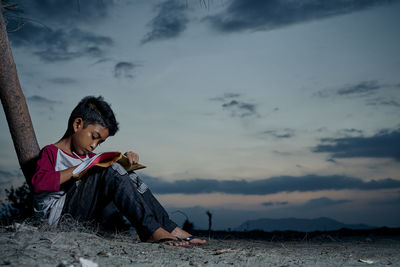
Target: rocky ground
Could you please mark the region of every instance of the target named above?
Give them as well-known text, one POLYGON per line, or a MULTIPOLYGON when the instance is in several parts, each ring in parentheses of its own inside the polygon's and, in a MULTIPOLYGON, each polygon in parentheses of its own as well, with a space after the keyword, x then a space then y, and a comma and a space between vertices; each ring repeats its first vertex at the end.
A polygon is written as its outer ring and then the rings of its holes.
POLYGON ((310 240, 306 237, 298 241, 278 241, 237 238, 229 234, 210 239, 207 246, 184 248, 158 244, 140 243, 135 234, 109 234, 105 236, 93 231, 82 231, 78 229, 53 231, 24 225, 20 225, 16 227, 0 227, 0 265, 19 266, 159 266, 302 266, 400 266, 400 239, 396 237, 363 236, 347 238, 341 238, 326 236, 310 240))

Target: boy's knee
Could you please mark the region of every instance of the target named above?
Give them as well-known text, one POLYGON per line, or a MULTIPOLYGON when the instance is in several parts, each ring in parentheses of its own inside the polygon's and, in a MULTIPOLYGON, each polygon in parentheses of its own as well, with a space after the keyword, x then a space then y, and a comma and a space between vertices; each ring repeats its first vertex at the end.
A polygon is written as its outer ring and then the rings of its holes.
POLYGON ((137 174, 133 172, 129 173, 128 173, 123 166, 118 163, 113 163, 115 164, 111 165, 112 169, 118 173, 121 178, 131 180, 134 184, 138 192, 142 194, 146 192, 148 190, 148 186, 139 178, 137 174))
POLYGON ((118 163, 115 163, 111 165, 112 169, 116 171, 116 173, 117 171, 119 175, 123 176, 128 174, 126 170, 118 163))

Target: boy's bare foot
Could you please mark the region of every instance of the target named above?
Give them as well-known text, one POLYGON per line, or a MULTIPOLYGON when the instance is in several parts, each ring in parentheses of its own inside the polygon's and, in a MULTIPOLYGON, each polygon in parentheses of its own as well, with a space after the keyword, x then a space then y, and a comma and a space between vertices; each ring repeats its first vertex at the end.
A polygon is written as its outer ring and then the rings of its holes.
POLYGON ((160 243, 172 246, 187 247, 191 244, 187 241, 181 240, 167 231, 160 227, 161 228, 158 228, 146 242, 155 243, 160 243))
POLYGON ((182 229, 178 227, 176 227, 171 233, 172 235, 184 240, 186 239, 190 245, 207 245, 207 241, 196 237, 194 237, 190 234, 182 229))

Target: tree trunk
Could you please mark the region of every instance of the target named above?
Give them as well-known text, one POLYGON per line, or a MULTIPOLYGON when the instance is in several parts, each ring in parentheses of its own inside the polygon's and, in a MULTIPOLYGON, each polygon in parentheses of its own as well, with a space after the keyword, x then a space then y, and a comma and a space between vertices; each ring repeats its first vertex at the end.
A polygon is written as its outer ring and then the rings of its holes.
POLYGON ((3 15, 3 9, 0 2, 0 96, 13 142, 22 171, 29 185, 35 168, 35 163, 40 151, 24 95, 19 82, 16 66, 12 54, 3 15))

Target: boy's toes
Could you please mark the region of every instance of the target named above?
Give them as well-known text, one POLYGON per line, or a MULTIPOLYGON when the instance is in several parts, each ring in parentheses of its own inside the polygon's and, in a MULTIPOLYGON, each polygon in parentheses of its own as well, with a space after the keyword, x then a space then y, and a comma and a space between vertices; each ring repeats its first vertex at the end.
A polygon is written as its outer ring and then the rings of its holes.
POLYGON ((195 236, 191 236, 184 238, 181 240, 189 242, 192 245, 206 245, 208 244, 206 240, 201 239, 195 236))
POLYGON ((181 239, 165 238, 158 240, 157 243, 166 244, 166 245, 182 247, 186 247, 190 246, 190 243, 181 239))

